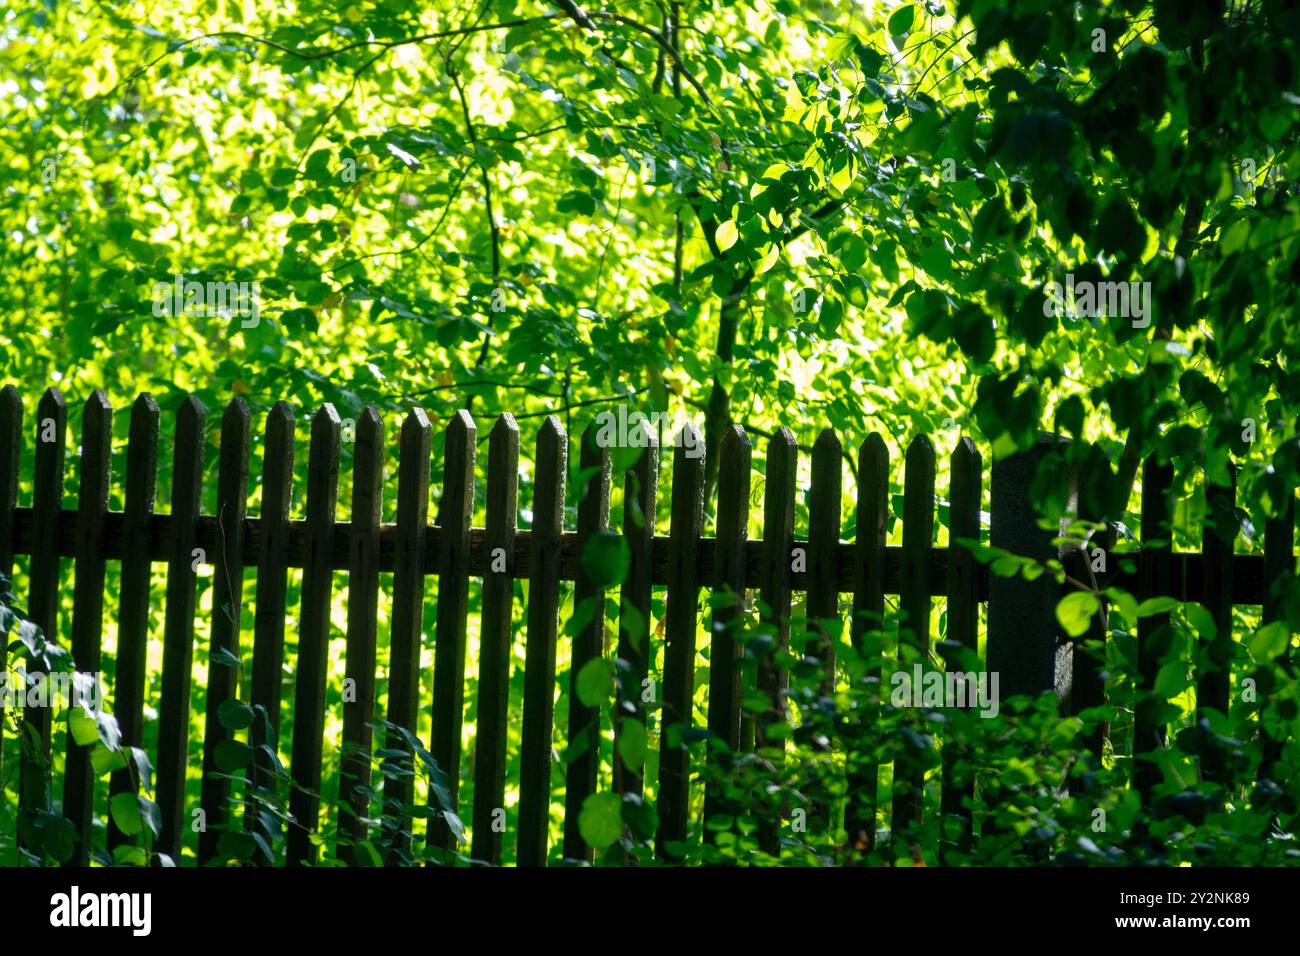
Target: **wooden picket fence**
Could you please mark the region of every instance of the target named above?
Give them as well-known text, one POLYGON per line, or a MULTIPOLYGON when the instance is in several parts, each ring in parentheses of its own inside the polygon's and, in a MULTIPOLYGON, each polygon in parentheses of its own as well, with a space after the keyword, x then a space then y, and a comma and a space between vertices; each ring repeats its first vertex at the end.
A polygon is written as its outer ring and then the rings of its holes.
MULTIPOLYGON (((929 649, 932 598, 947 599, 947 639, 977 648, 981 603, 987 603, 986 669, 1000 673, 1002 696, 1069 689, 1074 710, 1101 702, 1102 680, 1084 654, 1062 661, 1054 581, 995 576, 965 547, 934 547, 936 460, 931 440, 919 435, 905 451, 902 546, 887 546, 890 460, 884 440, 873 433, 856 454, 856 540, 840 541, 844 453, 836 434, 824 430, 811 450, 808 537, 795 539, 798 443, 784 427, 767 441, 761 540, 749 539, 752 448, 742 428, 733 425, 720 442, 714 536, 705 536, 706 470, 698 433, 674 454, 669 535, 655 533, 660 451, 653 442, 626 475, 612 476, 609 449, 598 447, 593 424, 580 441, 576 530, 564 529, 569 440, 558 418, 548 417, 537 433, 530 530, 517 529, 520 432, 509 414, 498 418, 487 440, 486 528, 473 527, 477 433, 469 413, 460 412, 447 424, 438 523, 430 523, 431 424, 419 408, 405 415, 398 443, 396 523, 381 523, 386 431, 378 412, 368 407, 355 425, 351 522, 337 520, 341 420, 329 404, 311 418, 305 517, 290 517, 296 418, 283 402, 266 415, 260 516, 246 514, 252 418, 243 400, 232 400, 221 419, 216 515, 201 513, 206 410, 191 397, 176 411, 169 515, 155 511, 161 411, 151 396, 141 395, 131 408, 122 513, 108 510, 113 409, 101 391, 86 401, 80 443, 78 508, 63 508, 67 407, 58 389, 47 390, 36 407, 33 501, 18 504, 24 408, 16 389, 0 391, 0 573, 12 576, 15 555, 30 555, 26 613, 48 635, 57 635, 63 558, 74 559, 71 652, 80 671, 100 671, 106 561, 122 563, 113 708, 126 746, 142 745, 152 563, 167 564, 155 785, 163 825, 154 849, 180 860, 195 637, 197 563, 214 566, 201 803, 209 825, 198 841, 197 860, 210 861, 230 812, 230 781, 216 771, 216 748, 232 736, 217 716, 221 703, 242 694, 230 657, 246 656, 239 624, 245 601, 243 568, 256 568, 249 703, 280 725, 288 568, 302 568, 290 772, 294 782, 285 862, 293 866, 317 861, 311 834, 320 824, 332 571, 349 573, 345 673, 355 681, 355 700, 342 705, 341 826, 353 839, 365 838, 376 693, 379 574, 393 573, 387 722, 416 728, 425 579, 438 578, 430 753, 447 775, 453 805, 461 778, 469 581, 483 579, 473 792, 471 856, 490 863, 502 861, 504 834, 486 822, 505 803, 507 724, 522 725, 516 858, 521 866, 548 860, 557 639, 562 581, 574 581, 574 606, 590 600, 595 610, 572 638, 570 678, 607 649, 605 594, 584 572, 580 558, 589 538, 609 529, 611 478, 626 484, 623 529, 632 562, 620 589, 617 653, 630 668, 621 684, 637 690, 654 661, 629 633, 651 620, 652 589, 666 587, 660 740, 674 724, 690 723, 701 616, 711 637, 707 729, 734 751, 741 746, 740 649, 735 620, 747 592, 756 592, 763 617, 788 639, 793 591, 804 591, 809 621, 846 620, 855 645, 884 619, 886 595, 897 595, 905 639, 929 649), (507 713, 514 580, 528 580, 523 714, 507 713), (701 591, 740 595, 705 612, 701 591)), ((1264 556, 1233 555, 1232 545, 1207 529, 1201 554, 1169 549, 1171 467, 1150 460, 1143 472, 1142 549, 1133 574, 1114 561, 1106 579, 1144 598, 1163 595, 1205 603, 1220 625, 1214 660, 1232 657, 1232 604, 1263 604, 1266 620, 1278 610, 1266 584, 1294 566, 1294 513, 1267 526, 1264 556)), ((1059 543, 1036 523, 1026 493, 1045 439, 1030 452, 1003 459, 991 468, 988 544, 1042 560, 1060 556, 1059 543)), ((690 832, 691 751, 665 746, 659 760, 657 852, 664 860, 690 832)), ((981 539, 984 471, 976 445, 962 438, 952 453, 948 500, 950 540, 981 539)), ((88 863, 95 785, 88 749, 68 740, 61 807, 82 838, 72 863, 88 863)), ((599 754, 590 746, 566 768, 562 856, 592 861, 578 825, 579 808, 598 785, 599 754)), ((44 761, 22 759, 20 801, 29 807, 49 798, 50 713, 37 707, 24 714, 45 752, 44 761)), ((569 736, 597 732, 606 715, 569 694, 569 736)), ((874 778, 845 821, 850 834, 875 834, 874 778)), ((1197 700, 1226 707, 1227 666, 1201 676, 1197 700)), ((920 814, 919 786, 896 773, 893 814, 920 814)), ((627 691, 615 731, 648 715, 638 693, 627 691)), ((615 791, 640 794, 645 781, 615 758, 615 791)), ((1146 639, 1162 617, 1141 621, 1141 680, 1155 677, 1146 639)), ((387 780, 384 794, 412 802, 411 782, 387 780)), ((779 674, 761 667, 758 686, 779 698, 779 674)), ((429 844, 448 847, 454 840, 446 826, 430 825, 429 844)), ((132 791, 132 775, 116 771, 109 792, 132 791)), ((253 785, 265 784, 271 769, 261 759, 252 767, 253 785)), ((1141 740, 1164 734, 1138 717, 1141 740)), ((1231 500, 1233 488, 1211 488, 1207 494, 1231 500)), ((249 745, 268 743, 254 723, 249 745)), ((125 839, 110 823, 110 847, 125 839)))

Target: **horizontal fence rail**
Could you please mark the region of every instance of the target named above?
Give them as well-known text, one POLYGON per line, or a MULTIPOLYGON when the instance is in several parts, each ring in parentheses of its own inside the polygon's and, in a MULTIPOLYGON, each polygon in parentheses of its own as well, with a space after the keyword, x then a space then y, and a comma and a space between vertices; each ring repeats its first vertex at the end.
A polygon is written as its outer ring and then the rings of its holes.
MULTIPOLYGON (((796 485, 800 448, 785 428, 768 441, 762 501, 750 500, 755 450, 737 425, 720 440, 716 508, 707 507, 702 435, 661 450, 653 439, 626 473, 615 473, 594 426, 572 438, 553 416, 537 432, 531 502, 519 501, 520 430, 509 414, 499 417, 487 437, 485 480, 477 481, 477 424, 463 411, 446 425, 442 492, 431 509, 432 426, 422 410, 411 409, 390 441, 378 411, 367 407, 355 428, 349 502, 339 502, 341 419, 327 404, 301 429, 284 402, 269 410, 262 445, 260 514, 247 514, 253 421, 242 400, 231 401, 220 422, 215 514, 202 514, 207 409, 191 397, 175 412, 169 513, 156 510, 161 413, 151 396, 141 396, 130 409, 122 512, 110 510, 113 411, 102 391, 87 400, 81 426, 77 508, 63 508, 68 409, 56 388, 44 393, 25 429, 21 397, 11 386, 0 392, 0 574, 12 576, 15 556, 26 555, 26 615, 52 640, 58 633, 63 558, 73 559, 71 650, 81 672, 101 669, 106 561, 121 564, 113 697, 123 747, 144 741, 150 602, 163 597, 161 697, 157 705, 156 789, 161 820, 155 850, 179 860, 191 808, 186 801, 199 565, 213 567, 200 806, 209 825, 196 842, 199 863, 218 858, 221 829, 233 826, 230 776, 217 772, 222 748, 237 739, 221 716, 223 704, 242 697, 265 718, 248 727, 250 789, 274 791, 276 754, 290 754, 286 864, 320 863, 316 835, 327 812, 353 842, 373 834, 371 754, 393 752, 422 712, 433 716, 428 755, 446 777, 429 799, 471 823, 473 858, 500 864, 506 841, 492 816, 505 803, 507 729, 516 722, 522 731, 516 856, 522 866, 550 859, 557 643, 570 642, 568 734, 645 739, 648 708, 622 688, 614 721, 576 693, 580 669, 616 644, 633 688, 655 667, 655 654, 632 637, 650 621, 652 588, 665 588, 659 779, 650 783, 614 759, 613 792, 637 797, 651 784, 660 804, 656 854, 670 863, 692 830, 690 787, 699 759, 667 740, 692 725, 701 635, 709 642, 707 731, 733 752, 765 744, 765 728, 786 718, 783 674, 761 662, 756 679, 775 709, 759 717, 742 713, 738 605, 710 604, 701 592, 758 598, 758 615, 785 644, 798 591, 818 632, 827 690, 835 686, 830 621, 845 622, 855 647, 885 616, 885 595, 898 596, 900 642, 930 652, 932 597, 947 599, 945 658, 956 644, 977 650, 981 604, 987 606, 987 668, 1003 674, 1002 694, 1059 692, 1068 679, 1074 710, 1104 702, 1104 680, 1082 654, 1062 667, 1054 580, 997 577, 965 547, 933 545, 936 499, 947 497, 950 534, 1046 561, 1062 557, 1057 536, 1037 525, 1027 493, 1037 462, 1056 439, 992 465, 986 513, 984 464, 969 438, 956 443, 948 489, 936 489, 936 451, 927 436, 914 438, 903 457, 902 546, 887 545, 890 457, 881 436, 871 435, 856 452, 855 541, 840 541, 844 450, 828 429, 811 449, 811 490, 796 485), (328 663, 342 651, 355 696, 344 702, 337 808, 322 806, 328 663), (470 776, 463 747, 470 579, 482 581, 472 807, 460 805, 459 788, 470 776), (622 580, 609 588, 583 562, 593 538, 621 533, 630 561, 622 580), (509 680, 516 582, 527 582, 522 713, 510 713, 509 680), (333 572, 348 573, 346 634, 331 645, 333 572), (299 430, 307 442, 305 517, 290 515, 299 430), (387 448, 397 444, 396 522, 382 523, 387 448), (573 606, 592 609, 571 635, 561 630, 562 581, 574 581, 573 606), (34 431, 33 501, 18 502, 25 431, 34 431), (285 666, 292 669, 292 736, 280 738, 285 666), (421 700, 420 650, 433 647, 433 701, 421 700), (392 573, 389 632, 379 633, 381 572, 392 573), (375 653, 382 639, 390 651, 387 693, 380 701, 375 653), (427 581, 437 582, 432 640, 423 625, 427 581), (669 534, 656 534, 656 500, 669 494, 669 534), (795 498, 807 494, 807 536, 795 534, 795 498), (288 569, 301 569, 300 606, 288 606, 288 569), (611 489, 623 488, 621 528, 611 529, 611 489), (286 620, 295 615, 297 659, 286 661, 286 620), (486 491, 486 527, 472 526, 478 487, 486 491), (150 581, 153 564, 167 565, 165 592, 150 581), (564 529, 566 500, 577 501, 576 528, 564 529), (245 605, 254 608, 252 632, 240 625, 245 605), (670 457, 670 483, 660 482, 660 459, 670 457), (531 528, 518 529, 522 506, 532 509, 531 528), (747 537, 754 517, 766 536, 747 537)), ((1143 471, 1141 552, 1114 554, 1102 584, 1206 605, 1219 625, 1213 669, 1200 677, 1198 704, 1226 707, 1234 605, 1273 605, 1269 584, 1294 566, 1294 511, 1267 526, 1264 555, 1234 555, 1231 542, 1207 528, 1201 553, 1169 550, 1171 468, 1151 460, 1143 471)), ((48 709, 28 707, 19 788, 20 815, 61 803, 79 838, 72 864, 90 862, 96 784, 87 747, 68 740, 61 791, 51 778, 52 729, 48 709)), ((599 788, 600 762, 594 746, 566 767, 562 857, 592 862, 577 821, 584 802, 599 788)), ((844 826, 861 849, 875 841, 876 772, 868 766, 850 780, 844 826)), ((922 772, 901 758, 895 767, 890 826, 921 820, 922 772)), ((941 785, 944 813, 967 813, 975 782, 952 778, 945 764, 941 785)), ((385 773, 382 796, 412 814, 410 757, 404 772, 385 773)), ((441 812, 432 812, 426 845, 445 853, 460 845, 441 812)), ((279 825, 249 803, 244 829, 268 843, 279 825)), ((108 783, 111 797, 136 792, 138 777, 119 768, 108 783)), ((1209 487, 1211 514, 1231 508, 1235 489, 1209 487)), ((1165 730, 1138 713, 1138 732, 1162 740, 1165 730)), ((130 841, 113 819, 106 834, 109 850, 130 841)), ((1162 621, 1159 615, 1139 622, 1140 643, 1162 621)), ((726 802, 712 788, 704 797, 706 815, 726 802)), ((1139 661, 1144 681, 1154 680, 1146 652, 1139 661)), ((759 833, 760 845, 775 849, 777 833, 759 833)))

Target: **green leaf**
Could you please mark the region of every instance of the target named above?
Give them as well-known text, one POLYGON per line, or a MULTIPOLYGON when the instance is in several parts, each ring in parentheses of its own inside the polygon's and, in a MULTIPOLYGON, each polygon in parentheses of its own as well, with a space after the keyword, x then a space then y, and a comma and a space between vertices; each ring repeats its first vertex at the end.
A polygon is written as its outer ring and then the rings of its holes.
POLYGON ((582 570, 592 584, 599 588, 609 588, 621 584, 626 578, 630 565, 630 549, 624 536, 610 530, 601 530, 592 535, 587 541, 582 552, 581 561, 582 570))
POLYGON ((1248 640, 1248 649, 1251 656, 1257 663, 1267 663, 1284 654, 1289 649, 1291 634, 1285 623, 1281 621, 1273 621, 1259 628, 1248 640))
POLYGON ((222 702, 218 709, 218 718, 222 727, 232 731, 244 729, 252 725, 253 717, 253 709, 246 703, 233 697, 222 702))
POLYGON ((734 220, 728 219, 719 225, 715 234, 715 240, 720 251, 725 251, 734 246, 738 239, 738 230, 734 220))
POLYGON ((612 677, 609 662, 602 656, 587 661, 579 672, 577 680, 577 696, 584 705, 590 707, 598 706, 608 699, 612 685, 612 677))
POLYGON ((619 725, 620 729, 618 745, 619 755, 628 769, 633 772, 640 772, 645 762, 647 737, 644 724, 640 721, 629 716, 625 716, 619 725))
POLYGON ((232 773, 247 768, 252 760, 253 752, 249 745, 240 741, 228 739, 218 743, 214 753, 214 759, 218 769, 227 773, 232 773))
POLYGON ((77 744, 83 746, 88 746, 99 741, 99 728, 94 716, 87 714, 81 706, 74 706, 69 708, 68 714, 69 730, 77 744))
POLYGON ((896 37, 906 33, 912 29, 915 17, 915 8, 911 3, 895 11, 888 21, 888 31, 890 35, 896 37))
POLYGON ((1093 617, 1099 610, 1100 603, 1096 595, 1087 591, 1075 591, 1065 596, 1057 605, 1056 614, 1058 621, 1070 637, 1077 637, 1087 632, 1093 617))
POLYGON ((579 829, 584 842, 597 849, 603 849, 617 842, 623 832, 622 811, 622 802, 619 794, 608 792, 590 794, 584 801, 579 816, 579 829))
POLYGON ((128 836, 136 836, 142 831, 144 823, 141 813, 141 807, 136 794, 128 792, 124 792, 113 796, 110 802, 110 813, 115 824, 121 832, 128 836))

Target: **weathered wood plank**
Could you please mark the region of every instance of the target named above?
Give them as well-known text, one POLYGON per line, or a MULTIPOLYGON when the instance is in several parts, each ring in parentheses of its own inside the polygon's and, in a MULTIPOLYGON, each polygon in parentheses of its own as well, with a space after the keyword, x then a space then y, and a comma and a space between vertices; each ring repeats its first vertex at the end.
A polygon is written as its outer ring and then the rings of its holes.
MULTIPOLYGON (((586 620, 574 636, 571 656, 568 723, 570 752, 566 778, 563 854, 566 859, 594 862, 594 851, 581 837, 579 817, 584 800, 596 791, 599 767, 600 706, 586 706, 579 693, 579 677, 587 663, 604 655, 605 592, 587 573, 580 562, 573 598, 574 614, 586 620)), ((585 475, 577 509, 579 556, 591 540, 609 527, 611 464, 609 450, 597 442, 598 424, 594 422, 584 431, 579 459, 579 474, 585 475)))
MULTIPOLYGON (((150 521, 155 507, 160 411, 153 397, 147 393, 139 395, 132 406, 126 460, 124 515, 125 532, 122 560, 113 712, 118 722, 122 748, 142 748, 144 695, 147 682, 147 655, 151 598, 150 521)), ((137 794, 152 781, 141 780, 135 762, 131 760, 125 768, 114 771, 110 779, 110 798, 124 793, 137 794)), ((111 852, 119 846, 133 844, 134 840, 119 829, 110 814, 108 845, 111 852)))
MULTIPOLYGON (((72 655, 78 672, 94 682, 99 680, 103 626, 105 572, 106 568, 102 545, 111 479, 112 437, 112 407, 104 391, 96 390, 86 402, 83 411, 78 509, 78 544, 75 565, 71 645, 72 655)), ((91 858, 92 826, 95 774, 90 763, 91 746, 78 744, 69 733, 64 776, 63 814, 77 829, 79 844, 65 865, 88 866, 91 858)), ((82 703, 73 700, 69 707, 80 707, 82 703)), ((86 705, 94 704, 96 698, 84 701, 86 705)))
MULTIPOLYGON (((741 654, 743 649, 737 633, 743 626, 747 590, 744 581, 745 544, 748 534, 752 447, 741 425, 732 425, 722 437, 718 475, 717 551, 711 572, 714 599, 710 617, 710 653, 708 727, 713 735, 725 748, 710 752, 709 759, 727 768, 741 748, 741 654)), ((718 781, 710 780, 706 787, 704 814, 706 839, 714 834, 706 826, 710 818, 730 811, 718 781)))
POLYGON ((505 796, 510 664, 511 660, 518 485, 519 431, 512 415, 500 415, 489 436, 485 542, 487 565, 483 583, 480 649, 478 717, 476 732, 475 774, 471 853, 474 859, 501 865, 505 824, 505 796))
POLYGON ((196 569, 203 552, 196 543, 197 518, 201 509, 202 475, 207 410, 196 397, 185 398, 178 411, 173 453, 173 482, 171 502, 171 545, 168 566, 164 628, 162 683, 158 735, 157 790, 162 827, 154 849, 179 865, 182 848, 181 828, 188 816, 184 809, 186 769, 188 765, 189 722, 196 600, 196 569))
MULTIPOLYGON (((251 772, 251 790, 245 825, 271 847, 280 824, 254 795, 263 793, 269 801, 275 792, 279 747, 280 714, 284 665, 284 646, 291 497, 294 470, 295 420, 291 407, 280 401, 268 412, 265 428, 261 507, 258 540, 245 531, 245 555, 256 555, 258 569, 254 618, 254 641, 251 692, 254 717, 248 739, 254 750, 251 772)), ((256 859, 262 864, 273 862, 259 855, 256 859)))
MULTIPOLYGON (((789 637, 792 581, 794 510, 797 469, 797 443, 792 431, 782 426, 769 441, 765 475, 763 545, 761 561, 760 618, 767 649, 758 654, 756 689, 768 698, 768 709, 756 723, 755 749, 778 766, 784 760, 784 736, 774 736, 767 731, 773 724, 784 724, 788 713, 786 700, 787 672, 777 664, 777 656, 786 650, 789 637)), ((776 855, 779 851, 782 808, 775 808, 773 817, 759 827, 759 845, 767 854, 776 855)))
POLYGON ((318 854, 311 840, 319 825, 320 797, 332 589, 332 573, 329 561, 337 507, 341 421, 333 405, 327 403, 318 410, 312 421, 307 480, 307 554, 304 563, 296 671, 291 768, 293 783, 289 804, 295 823, 288 831, 286 842, 286 866, 314 865, 318 854))
POLYGON ((690 754, 685 736, 693 724, 694 676, 700 588, 703 582, 698 543, 702 531, 706 463, 702 453, 705 442, 692 423, 687 423, 675 450, 672 479, 670 545, 671 574, 666 597, 665 618, 665 654, 659 764, 658 808, 660 821, 656 837, 656 853, 661 859, 680 860, 680 846, 688 837, 690 754))
MULTIPOLYGON (((905 457, 902 582, 900 587, 899 668, 909 673, 918 661, 925 667, 930 645, 931 607, 930 557, 934 526, 935 454, 928 436, 918 435, 909 445, 905 457)), ((891 824, 896 846, 902 845, 905 835, 921 823, 923 811, 923 772, 919 761, 912 758, 907 748, 901 748, 895 761, 891 824)), ((912 729, 921 734, 928 732, 917 714, 910 714, 915 720, 912 729)))
POLYGON ((404 751, 409 755, 395 762, 394 772, 386 773, 384 786, 385 826, 392 830, 388 865, 396 865, 409 850, 412 842, 410 818, 414 796, 413 783, 414 768, 410 745, 399 731, 416 732, 423 619, 432 428, 424 411, 416 407, 409 412, 400 431, 396 558, 394 575, 390 651, 390 671, 386 717, 390 726, 385 749, 404 751))
MULTIPOLYGON (((458 812, 461 745, 463 719, 468 596, 470 533, 474 503, 474 477, 477 430, 469 411, 462 410, 453 417, 446 430, 443 495, 440 504, 441 525, 437 569, 439 579, 436 627, 431 754, 447 778, 448 811, 458 812)), ((444 816, 436 815, 430 819, 427 844, 445 858, 455 848, 456 840, 444 816)))
POLYGON ((537 440, 532 537, 534 560, 528 595, 524 709, 522 731, 519 818, 517 857, 519 866, 545 866, 548 845, 557 630, 560 579, 560 564, 568 451, 566 434, 557 417, 547 416, 537 440))
MULTIPOLYGON (((977 562, 974 552, 960 542, 980 543, 980 525, 982 466, 980 454, 970 437, 962 437, 952 455, 950 465, 949 524, 950 557, 948 582, 947 629, 945 644, 945 670, 960 669, 960 649, 977 653, 979 612, 977 562)), ((944 744, 941 798, 941 859, 951 850, 968 853, 971 845, 972 806, 975 792, 974 776, 957 768, 958 762, 970 758, 969 747, 947 739, 944 744)), ((967 702, 974 688, 967 687, 967 702)))
POLYGON ((234 736, 221 723, 220 710, 224 702, 239 698, 240 670, 233 662, 241 657, 240 623, 242 612, 245 519, 251 437, 251 413, 241 397, 230 401, 223 415, 219 455, 217 513, 220 531, 219 544, 214 557, 214 587, 203 749, 203 777, 200 802, 208 825, 199 835, 198 860, 202 866, 216 857, 219 837, 230 821, 230 782, 217 766, 216 749, 222 742, 234 736))
POLYGON ((376 407, 366 406, 357 423, 353 456, 351 561, 349 571, 344 695, 343 700, 343 751, 340 758, 339 825, 341 836, 337 857, 359 863, 368 857, 355 845, 369 837, 365 821, 370 815, 372 725, 376 715, 376 661, 379 584, 379 529, 382 518, 384 463, 384 426, 376 407))

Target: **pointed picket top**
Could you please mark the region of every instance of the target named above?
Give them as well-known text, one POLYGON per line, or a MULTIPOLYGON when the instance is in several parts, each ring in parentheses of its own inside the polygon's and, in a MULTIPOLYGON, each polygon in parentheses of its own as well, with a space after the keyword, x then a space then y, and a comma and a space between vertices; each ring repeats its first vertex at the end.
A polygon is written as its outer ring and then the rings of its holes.
POLYGON ((144 392, 139 394, 132 404, 131 420, 134 424, 137 415, 142 416, 142 420, 152 419, 156 421, 160 419, 160 410, 156 400, 151 393, 144 392))
POLYGON ((464 409, 458 409, 449 420, 446 429, 449 434, 454 430, 470 435, 475 435, 477 431, 477 426, 472 416, 468 410, 464 409))
POLYGON ((251 413, 249 407, 242 397, 235 396, 227 405, 223 413, 222 424, 223 434, 228 430, 236 432, 240 432, 251 424, 251 413))
POLYGON ((37 428, 39 437, 44 430, 46 421, 51 419, 55 421, 57 430, 61 432, 66 422, 67 406, 66 401, 62 393, 57 387, 51 386, 43 394, 37 405, 37 428))
POLYGON ((366 405, 359 414, 357 422, 357 427, 358 435, 376 430, 382 427, 382 419, 378 410, 374 405, 366 405))
POLYGON ((923 433, 915 436, 908 446, 906 453, 906 459, 909 463, 915 459, 919 465, 923 461, 935 462, 935 453, 933 444, 928 436, 923 433))
POLYGON ((742 425, 738 424, 731 424, 724 433, 720 447, 723 458, 730 453, 735 453, 730 451, 734 446, 739 446, 747 451, 752 451, 752 446, 742 425))
POLYGON ((188 395, 181 403, 177 411, 177 430, 185 428, 200 430, 205 426, 208 410, 203 402, 194 395, 188 395))
POLYGON ((88 418, 95 416, 102 418, 105 414, 111 414, 112 406, 107 394, 101 389, 95 389, 87 399, 84 405, 83 414, 88 418))
POLYGON ((491 438, 500 435, 519 435, 519 429, 515 418, 509 413, 502 413, 496 420, 490 433, 491 438))
POLYGON ((0 391, 0 404, 12 407, 21 407, 22 402, 20 394, 16 387, 12 384, 7 384, 0 391))
POLYGON ((683 454, 688 461, 698 461, 702 463, 705 457, 705 444, 703 436, 693 422, 687 421, 675 439, 678 451, 683 454), (695 454, 684 454, 688 449, 695 451, 695 454))
POLYGON ((312 418, 312 437, 315 441, 318 436, 323 440, 327 440, 332 433, 341 429, 342 421, 333 403, 323 403, 312 418))
POLYGON ((566 437, 567 433, 562 423, 558 417, 554 415, 547 415, 544 420, 539 432, 539 439, 545 436, 550 440, 566 437))
POLYGON ((417 434, 425 432, 431 433, 431 425, 425 410, 419 407, 413 407, 405 417, 402 427, 402 441, 412 440, 416 438, 417 434))
POLYGON ((285 401, 281 400, 275 403, 267 413, 267 430, 270 431, 273 426, 281 427, 294 424, 296 419, 292 406, 285 401))
POLYGON ((882 436, 877 432, 872 432, 863 442, 859 450, 859 472, 871 461, 888 461, 888 448, 882 436))
POLYGON ((952 460, 955 464, 958 461, 966 462, 978 455, 978 450, 973 440, 968 436, 963 435, 958 441, 954 448, 952 455, 952 460))
POLYGON ((842 445, 834 429, 827 427, 820 432, 813 446, 813 455, 833 455, 838 458, 842 453, 842 445))

